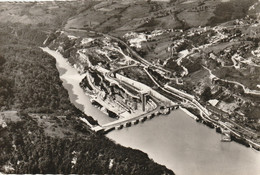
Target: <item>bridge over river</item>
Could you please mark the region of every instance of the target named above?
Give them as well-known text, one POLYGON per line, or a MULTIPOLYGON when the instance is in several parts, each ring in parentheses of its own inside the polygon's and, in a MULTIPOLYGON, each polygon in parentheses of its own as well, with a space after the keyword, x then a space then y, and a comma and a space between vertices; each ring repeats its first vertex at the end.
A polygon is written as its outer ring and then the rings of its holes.
POLYGON ((96 132, 102 131, 106 132, 117 128, 118 129, 122 129, 120 128, 131 126, 131 124, 136 124, 142 121, 142 122, 146 120, 146 119, 150 119, 154 117, 155 116, 162 114, 166 114, 170 112, 170 110, 174 110, 179 108, 179 105, 177 104, 171 106, 166 108, 161 108, 164 106, 158 106, 155 109, 144 114, 138 115, 137 116, 133 115, 130 117, 122 118, 112 122, 106 124, 93 127, 92 130, 96 132))

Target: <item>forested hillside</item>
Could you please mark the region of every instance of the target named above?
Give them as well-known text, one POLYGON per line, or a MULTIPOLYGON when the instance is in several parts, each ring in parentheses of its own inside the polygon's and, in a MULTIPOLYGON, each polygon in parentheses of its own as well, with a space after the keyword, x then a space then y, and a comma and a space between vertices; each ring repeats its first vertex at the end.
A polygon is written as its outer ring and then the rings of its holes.
POLYGON ((98 135, 94 133, 78 119, 85 116, 93 125, 96 122, 90 117, 86 116, 74 106, 70 103, 67 92, 63 87, 57 70, 55 66, 55 59, 42 51, 39 47, 46 37, 40 29, 34 28, 28 25, 23 25, 1 24, 0 29, 0 151, 0 172, 7 173, 70 173, 103 174, 107 173, 112 174, 173 174, 173 172, 165 167, 157 164, 150 160, 146 154, 139 151, 123 147, 114 143, 102 135, 98 135))

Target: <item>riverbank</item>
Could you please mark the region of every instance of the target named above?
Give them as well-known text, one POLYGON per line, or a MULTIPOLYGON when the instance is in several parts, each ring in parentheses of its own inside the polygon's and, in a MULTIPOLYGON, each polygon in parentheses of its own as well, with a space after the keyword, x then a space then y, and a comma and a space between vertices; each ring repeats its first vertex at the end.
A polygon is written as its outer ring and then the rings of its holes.
MULTIPOLYGON (((222 134, 220 128, 225 129, 227 128, 225 127, 224 127, 217 122, 213 122, 209 120, 202 116, 198 112, 191 108, 183 107, 185 108, 179 107, 185 110, 183 111, 188 114, 191 118, 196 120, 196 121, 201 123, 205 125, 209 128, 212 129, 216 128, 216 132, 222 134)), ((233 130, 229 129, 231 132, 230 137, 231 135, 231 141, 233 141, 244 146, 253 148, 254 150, 259 151, 260 151, 260 145, 255 143, 248 139, 244 138, 243 137, 239 135, 235 132, 233 130)))
MULTIPOLYGON (((91 105, 79 105, 83 102, 86 104, 90 103, 88 102, 90 97, 86 95, 86 93, 79 85, 81 81, 85 76, 78 73, 77 69, 73 69, 73 72, 67 72, 62 69, 58 69, 60 70, 61 77, 65 76, 63 79, 62 77, 63 83, 64 85, 69 92, 71 91, 69 90, 80 92, 81 96, 76 96, 72 93, 69 94, 71 100, 76 102, 75 106, 81 110, 86 114, 90 111, 95 107, 90 104, 91 105), (66 75, 69 79, 65 80, 66 75), (74 84, 71 88, 71 83, 72 85, 74 82, 74 84)), ((57 67, 61 66, 60 65, 64 66, 68 68, 72 67, 71 64, 66 61, 60 53, 49 49, 50 48, 42 48, 42 49, 50 54, 54 57, 59 60, 57 63, 57 67)), ((197 119, 201 120, 203 123, 211 128, 219 127, 223 127, 215 123, 213 123, 207 120, 202 116, 197 116, 188 110, 184 108, 182 108, 188 115, 189 116, 198 121, 197 119)), ((258 146, 253 142, 247 139, 246 139, 239 137, 235 134, 233 135, 234 141, 239 140, 238 144, 242 142, 243 146, 248 144, 252 147, 257 150, 260 150, 260 146, 258 146)), ((99 117, 98 123, 101 125, 108 123, 109 123, 116 120, 116 118, 104 117, 99 117)), ((96 115, 103 116, 107 116, 105 112, 100 111, 100 113, 96 114, 96 113, 91 115, 91 116, 96 115)), ((88 126, 92 127, 92 124, 88 126)))
MULTIPOLYGON (((196 175, 205 175, 213 171, 219 174, 242 175, 246 174, 250 175, 255 173, 260 173, 260 170, 257 162, 260 162, 260 155, 245 147, 239 145, 233 142, 227 143, 220 142, 220 135, 213 130, 210 130, 202 124, 195 122, 181 110, 177 110, 167 115, 163 115, 160 117, 154 117, 153 120, 147 120, 145 123, 141 122, 133 127, 128 127, 121 130, 115 130, 105 135, 117 143, 127 147, 135 148, 147 153, 153 160, 168 167, 173 170, 178 174, 183 175, 192 173, 196 175), (207 162, 207 167, 205 167, 205 162, 207 162)), ((100 123, 104 123, 110 118, 91 104, 90 99, 80 87, 80 89, 74 88, 79 84, 72 80, 74 76, 78 75, 77 71, 73 73, 71 73, 70 69, 76 69, 69 67, 62 68, 65 64, 58 67, 60 72, 62 69, 61 78, 65 86, 69 86, 68 91, 70 95, 75 98, 70 98, 75 105, 83 105, 83 111, 92 116, 100 123)))
POLYGON ((187 109, 180 106, 179 108, 184 112, 190 117, 195 120, 196 120, 200 119, 195 115, 189 111, 187 109))
MULTIPOLYGON (((56 59, 56 65, 58 70, 60 74, 60 77, 63 82, 63 85, 68 91, 71 102, 76 106, 82 107, 82 111, 87 115, 90 115, 102 125, 114 121, 114 119, 109 117, 102 112, 90 103, 90 98, 79 85, 81 78, 76 78, 81 76, 79 74, 62 56, 62 55, 55 51, 49 50, 51 49, 46 48, 45 50, 50 52, 49 53, 56 59)), ((126 156, 132 160, 123 159, 122 160, 124 160, 124 165, 130 167, 127 163, 132 161, 133 160, 135 165, 137 165, 139 170, 139 167, 143 166, 140 162, 144 160, 143 157, 148 155, 147 154, 143 152, 138 150, 134 150, 130 148, 123 148, 129 151, 127 151, 123 152, 120 145, 116 144, 118 148, 116 152, 112 152, 119 155, 116 156, 120 160, 121 157, 125 155, 126 156), (138 157, 139 160, 134 160, 132 157, 134 156, 138 157), (131 153, 135 151, 135 155, 131 153), (130 155, 127 156, 128 152, 130 155)), ((151 167, 149 170, 142 170, 146 172, 153 171, 154 167, 149 161, 148 156, 146 162, 143 162, 145 165, 151 167)), ((169 169, 162 174, 175 174, 170 170, 169 169)), ((153 163, 153 164, 158 165, 156 171, 160 170, 160 166, 162 166, 154 162, 153 163)), ((82 122, 89 122, 82 118, 81 118, 82 122)), ((104 149, 108 150, 110 149, 110 145, 107 146, 109 147, 104 149)), ((164 165, 162 167, 166 169, 164 165)), ((140 172, 136 174, 141 174, 140 172)))
POLYGON ((90 96, 88 96, 80 86, 81 79, 82 80, 85 76, 86 75, 81 75, 76 69, 72 67, 70 63, 58 52, 52 50, 46 47, 44 48, 40 48, 45 52, 46 52, 56 59, 56 66, 60 74, 60 77, 63 82, 63 85, 67 90, 69 94, 70 101, 79 109, 84 112, 87 116, 95 116, 95 121, 96 119, 100 125, 105 124, 113 121, 115 120, 109 117, 101 111, 100 110, 96 110, 96 107, 91 104, 90 100, 90 96))
POLYGON ((260 160, 260 153, 254 151, 234 142, 221 142, 221 136, 213 130, 203 124, 196 122, 181 109, 170 113, 169 115, 161 115, 160 117, 156 117, 143 123, 120 130, 115 130, 107 134, 108 137, 125 146, 141 150, 148 153, 149 157, 161 164, 165 165, 169 168, 174 170, 176 174, 183 175, 190 174, 190 172, 195 175, 207 175, 213 172, 216 174, 243 175, 250 175, 256 173, 260 173, 260 167, 257 165, 260 160), (204 166, 206 162, 208 166, 204 166))

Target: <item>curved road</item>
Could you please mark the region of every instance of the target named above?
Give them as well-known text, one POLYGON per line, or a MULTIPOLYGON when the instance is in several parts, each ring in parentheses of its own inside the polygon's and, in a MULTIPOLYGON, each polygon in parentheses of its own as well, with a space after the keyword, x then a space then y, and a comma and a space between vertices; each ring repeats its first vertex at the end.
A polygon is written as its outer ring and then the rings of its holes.
MULTIPOLYGON (((152 81, 156 82, 155 84, 164 91, 171 94, 175 96, 177 96, 188 101, 196 107, 201 111, 201 113, 205 115, 205 117, 202 115, 203 118, 212 123, 214 123, 226 128, 236 135, 240 137, 241 137, 241 135, 235 131, 224 124, 223 125, 223 126, 209 117, 209 113, 207 109, 205 108, 198 102, 194 99, 190 100, 192 99, 188 98, 192 95, 185 93, 187 94, 183 96, 183 94, 179 95, 175 93, 177 92, 172 92, 159 85, 149 73, 147 70, 147 72, 152 81)), ((107 34, 97 32, 97 33, 106 37, 109 37, 124 45, 132 55, 136 57, 140 62, 146 66, 149 66, 154 67, 154 65, 144 59, 134 51, 133 51, 131 47, 125 43, 125 42, 118 38, 107 34)), ((245 139, 252 144, 257 146, 260 147, 260 145, 248 139, 245 139)), ((156 67, 164 72, 169 72, 161 67, 156 67)), ((71 29, 74 30, 83 31, 85 30, 71 29)), ((69 30, 71 30, 70 28, 69 30)), ((120 71, 120 68, 119 69, 120 71)))

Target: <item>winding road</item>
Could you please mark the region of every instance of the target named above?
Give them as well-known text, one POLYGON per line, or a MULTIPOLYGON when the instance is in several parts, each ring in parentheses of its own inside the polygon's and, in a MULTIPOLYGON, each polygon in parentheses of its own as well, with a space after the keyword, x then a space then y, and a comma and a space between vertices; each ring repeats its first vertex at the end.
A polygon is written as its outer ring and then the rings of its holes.
MULTIPOLYGON (((145 68, 146 67, 155 67, 155 66, 140 56, 134 51, 133 51, 131 47, 126 44, 125 42, 118 38, 110 35, 101 33, 96 33, 110 38, 111 38, 124 45, 128 50, 138 61, 144 65, 144 69, 147 74, 150 78, 158 87, 159 88, 165 92, 171 94, 189 102, 195 106, 203 115, 201 115, 202 118, 207 121, 223 127, 226 128, 239 137, 242 137, 241 134, 235 131, 224 123, 220 124, 219 122, 212 119, 208 110, 204 107, 194 98, 189 98, 192 96, 191 95, 184 92, 180 93, 177 92, 181 90, 179 90, 175 88, 167 86, 162 87, 145 68)), ((243 88, 244 92, 249 94, 260 95, 260 91, 250 90, 240 83, 237 82, 220 79, 220 80, 239 85, 243 88)), ((250 143, 258 147, 260 147, 260 145, 252 141, 253 140, 245 139, 250 143)), ((203 68, 207 69, 210 73, 211 78, 217 77, 211 73, 213 72, 207 68, 205 67, 203 68)), ((169 72, 161 67, 157 66, 156 67, 156 68, 164 72, 169 72)), ((120 68, 116 70, 119 70, 124 68, 120 68)), ((133 120, 133 118, 132 118, 128 120, 133 120)), ((81 30, 79 31, 83 31, 85 30, 81 30)), ((111 75, 110 78, 112 78, 111 75)))

